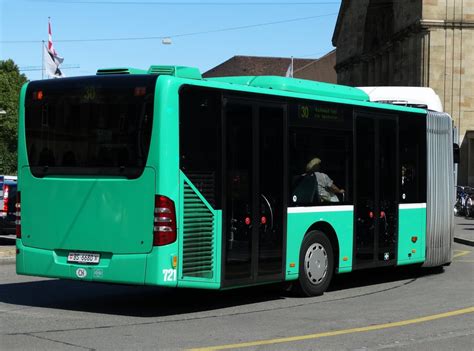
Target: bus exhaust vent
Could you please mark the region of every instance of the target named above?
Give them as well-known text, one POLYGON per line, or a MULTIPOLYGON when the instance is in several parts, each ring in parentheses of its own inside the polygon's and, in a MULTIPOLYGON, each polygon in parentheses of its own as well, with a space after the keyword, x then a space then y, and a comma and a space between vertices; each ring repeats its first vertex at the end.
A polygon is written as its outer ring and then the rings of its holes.
POLYGON ((96 74, 97 75, 115 75, 120 74, 118 75, 129 74, 145 74, 148 72, 143 70, 132 68, 106 68, 104 69, 99 69, 96 74))
POLYGON ((184 277, 213 278, 214 264, 214 216, 189 185, 185 181, 184 186, 183 241, 183 255, 182 272, 184 277))
POLYGON ((174 66, 151 66, 148 71, 149 74, 162 75, 174 75, 175 71, 174 66))
POLYGON ((154 65, 149 68, 148 73, 149 74, 164 75, 168 75, 180 78, 203 80, 201 75, 199 69, 193 67, 177 66, 160 66, 154 65))

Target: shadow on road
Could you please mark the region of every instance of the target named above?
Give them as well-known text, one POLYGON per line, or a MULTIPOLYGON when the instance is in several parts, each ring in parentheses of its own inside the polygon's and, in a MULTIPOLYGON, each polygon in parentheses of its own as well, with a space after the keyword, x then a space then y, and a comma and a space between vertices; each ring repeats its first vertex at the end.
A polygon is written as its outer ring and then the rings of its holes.
POLYGON ((225 291, 186 289, 171 289, 143 286, 133 286, 83 282, 68 280, 47 280, 43 281, 0 285, 0 302, 16 305, 61 309, 97 313, 143 317, 157 317, 199 312, 274 300, 283 298, 280 291, 271 286, 247 288, 242 289, 225 291))
MULTIPOLYGON (((116 315, 120 315, 140 317, 154 317, 178 315, 188 313, 208 311, 294 297, 278 284, 224 291, 185 289, 166 289, 154 287, 117 285, 63 280, 45 280, 42 281, 7 284, 0 285, 0 302, 14 305, 40 307, 116 315)), ((386 269, 368 270, 339 275, 335 276, 328 292, 360 287, 417 278, 440 272, 440 270, 418 269, 403 267, 396 269, 386 269)))
POLYGON ((421 266, 415 265, 411 266, 404 266, 395 268, 393 267, 372 269, 352 272, 352 273, 336 275, 333 277, 333 281, 329 287, 328 292, 333 291, 381 284, 405 280, 414 280, 418 278, 444 272, 444 267, 425 268, 421 268, 421 266))

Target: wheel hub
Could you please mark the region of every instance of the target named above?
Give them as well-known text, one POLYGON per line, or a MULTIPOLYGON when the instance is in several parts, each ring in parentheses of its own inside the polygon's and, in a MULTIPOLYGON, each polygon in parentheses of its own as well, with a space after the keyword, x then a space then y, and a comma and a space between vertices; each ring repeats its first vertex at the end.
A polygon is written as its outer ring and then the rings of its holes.
POLYGON ((308 249, 305 255, 305 259, 304 266, 305 272, 308 279, 312 284, 316 285, 320 284, 327 275, 328 265, 328 260, 327 253, 325 249, 322 245, 318 243, 313 243, 308 249))

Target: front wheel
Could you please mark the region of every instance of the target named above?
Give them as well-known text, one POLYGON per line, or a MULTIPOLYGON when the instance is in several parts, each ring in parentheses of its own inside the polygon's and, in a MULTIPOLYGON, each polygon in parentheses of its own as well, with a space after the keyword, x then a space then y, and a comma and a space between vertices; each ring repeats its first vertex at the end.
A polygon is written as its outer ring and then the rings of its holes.
POLYGON ((298 291, 305 296, 318 296, 323 294, 329 286, 334 270, 334 258, 333 249, 330 241, 325 234, 316 230, 307 233, 303 241, 300 251, 299 281, 298 291))

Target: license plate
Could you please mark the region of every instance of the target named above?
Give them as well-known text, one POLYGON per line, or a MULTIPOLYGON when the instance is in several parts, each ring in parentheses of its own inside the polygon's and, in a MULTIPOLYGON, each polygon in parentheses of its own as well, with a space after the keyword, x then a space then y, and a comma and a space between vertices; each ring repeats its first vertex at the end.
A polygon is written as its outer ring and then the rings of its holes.
POLYGON ((82 263, 89 264, 94 264, 99 263, 100 258, 100 254, 94 253, 76 253, 72 252, 68 254, 68 262, 82 263))

